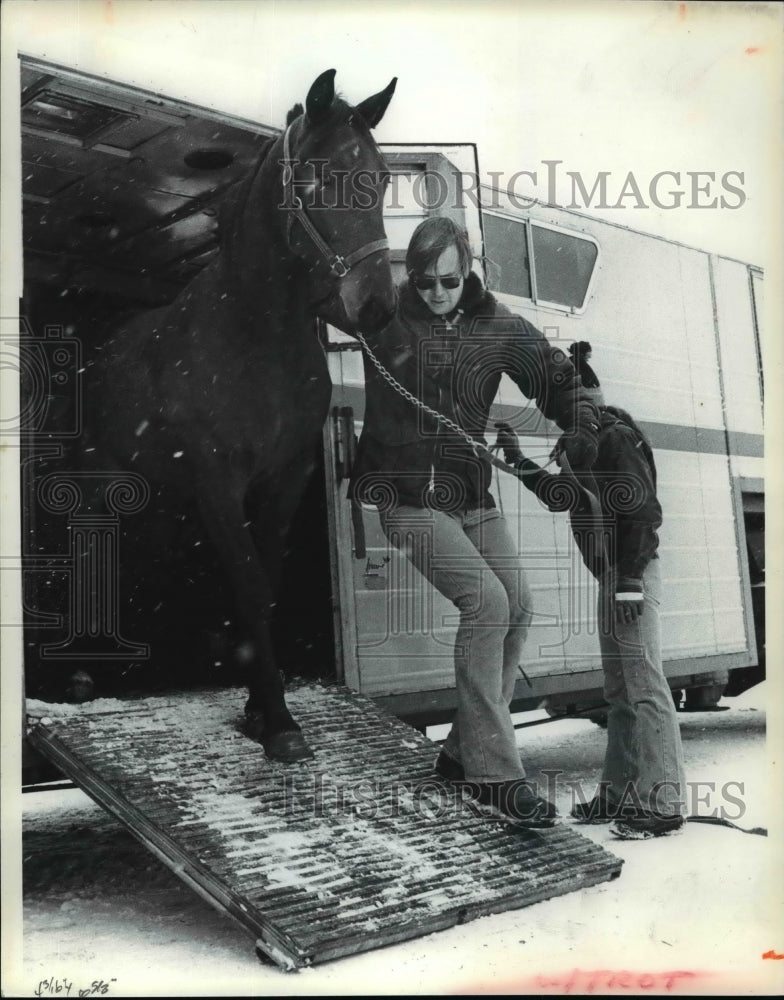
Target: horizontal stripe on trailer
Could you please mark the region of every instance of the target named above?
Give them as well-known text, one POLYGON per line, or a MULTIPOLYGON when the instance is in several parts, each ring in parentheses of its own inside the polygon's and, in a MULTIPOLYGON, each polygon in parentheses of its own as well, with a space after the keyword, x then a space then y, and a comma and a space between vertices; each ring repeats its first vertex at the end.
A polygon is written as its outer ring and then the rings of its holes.
MULTIPOLYGON (((759 458, 764 457, 764 435, 733 431, 726 432, 722 429, 708 428, 641 420, 637 422, 655 449, 706 454, 726 455, 728 442, 732 455, 759 458)), ((357 414, 364 411, 364 391, 360 386, 345 385, 335 387, 340 391, 342 398, 341 405, 352 406, 357 414)), ((519 408, 508 404, 494 404, 491 413, 491 420, 508 420, 519 412, 519 408)), ((525 437, 547 437, 545 430, 525 430, 525 437)))

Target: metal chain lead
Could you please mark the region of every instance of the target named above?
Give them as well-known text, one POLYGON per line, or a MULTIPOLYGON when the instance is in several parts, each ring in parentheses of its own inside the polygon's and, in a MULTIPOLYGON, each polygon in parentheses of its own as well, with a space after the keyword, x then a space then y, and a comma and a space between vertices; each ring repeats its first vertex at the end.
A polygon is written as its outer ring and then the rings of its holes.
POLYGON ((454 421, 432 408, 420 400, 395 379, 393 375, 387 370, 375 355, 362 334, 357 331, 356 336, 365 352, 382 377, 391 387, 408 401, 457 434, 472 448, 474 454, 478 456, 480 451, 485 453, 493 465, 512 474, 516 474, 516 469, 505 462, 483 443, 476 440, 454 421))

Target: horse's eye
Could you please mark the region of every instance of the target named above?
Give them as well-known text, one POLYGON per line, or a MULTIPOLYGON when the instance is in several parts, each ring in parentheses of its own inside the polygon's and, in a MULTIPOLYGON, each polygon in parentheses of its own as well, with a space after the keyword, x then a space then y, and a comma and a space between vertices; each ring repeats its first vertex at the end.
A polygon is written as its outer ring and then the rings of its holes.
POLYGON ((348 117, 347 121, 347 125, 349 126, 353 126, 354 122, 354 118, 353 114, 348 117))

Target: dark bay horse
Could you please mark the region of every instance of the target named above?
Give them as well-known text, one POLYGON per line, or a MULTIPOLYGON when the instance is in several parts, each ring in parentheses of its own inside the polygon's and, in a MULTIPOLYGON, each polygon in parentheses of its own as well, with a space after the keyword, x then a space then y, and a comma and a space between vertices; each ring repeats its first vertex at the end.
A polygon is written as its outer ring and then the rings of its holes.
POLYGON ((313 755, 285 702, 284 685, 270 638, 270 618, 280 578, 288 528, 315 465, 320 434, 328 411, 331 388, 325 354, 314 329, 316 315, 348 332, 380 330, 392 316, 396 303, 382 214, 387 169, 370 130, 381 122, 397 80, 353 108, 335 94, 333 69, 316 78, 304 103, 291 110, 285 133, 269 143, 256 168, 238 187, 223 217, 220 254, 167 307, 140 315, 110 336, 90 370, 86 393, 94 412, 85 444, 94 468, 132 470, 150 485, 144 537, 123 534, 118 587, 127 592, 126 565, 137 558, 153 579, 172 542, 169 530, 194 512, 220 558, 251 643, 245 730, 272 758, 290 763, 313 755))

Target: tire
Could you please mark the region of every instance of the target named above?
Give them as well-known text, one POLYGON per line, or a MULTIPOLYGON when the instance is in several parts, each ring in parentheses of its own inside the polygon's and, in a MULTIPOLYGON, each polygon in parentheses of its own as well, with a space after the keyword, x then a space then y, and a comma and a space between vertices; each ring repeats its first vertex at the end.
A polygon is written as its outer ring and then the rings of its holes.
POLYGON ((686 689, 684 707, 688 711, 696 711, 713 709, 717 706, 723 695, 727 684, 712 684, 686 689))

